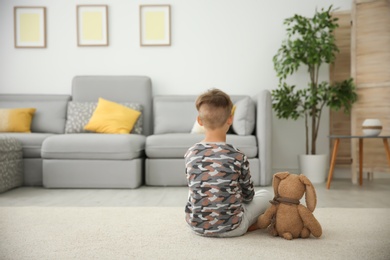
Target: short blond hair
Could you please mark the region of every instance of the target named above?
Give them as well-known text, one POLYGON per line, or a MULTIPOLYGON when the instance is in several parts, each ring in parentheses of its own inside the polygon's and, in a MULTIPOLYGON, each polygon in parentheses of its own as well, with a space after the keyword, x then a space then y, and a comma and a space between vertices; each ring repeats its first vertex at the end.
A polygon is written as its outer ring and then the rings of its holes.
POLYGON ((231 100, 229 95, 222 91, 218 89, 211 89, 206 92, 202 94, 197 98, 196 103, 196 107, 198 111, 200 119, 205 127, 211 129, 215 129, 223 126, 231 115, 233 104, 231 100))

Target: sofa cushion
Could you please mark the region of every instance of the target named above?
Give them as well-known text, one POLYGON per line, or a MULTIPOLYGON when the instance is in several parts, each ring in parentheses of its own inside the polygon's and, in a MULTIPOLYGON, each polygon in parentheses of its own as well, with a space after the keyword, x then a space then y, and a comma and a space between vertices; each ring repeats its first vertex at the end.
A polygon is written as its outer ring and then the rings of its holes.
POLYGON ((158 96, 154 97, 153 101, 154 119, 154 134, 179 133, 190 133, 197 116, 197 112, 194 101, 195 103, 196 96, 185 95, 181 96, 170 96, 158 96))
POLYGON ((72 79, 72 97, 73 101, 84 102, 97 102, 98 98, 100 97, 120 103, 136 103, 141 104, 143 109, 142 114, 143 123, 142 130, 142 135, 148 135, 152 134, 152 85, 150 77, 140 76, 98 76, 94 75, 92 76, 77 76, 72 79))
POLYGON ((42 158, 47 159, 94 159, 98 160, 102 159, 107 160, 128 160, 138 158, 144 154, 145 142, 145 136, 133 134, 102 134, 87 133, 83 134, 72 134, 51 136, 44 141, 42 147, 42 158))
MULTIPOLYGON (((175 134, 164 134, 148 136, 146 140, 146 154, 148 158, 183 158, 186 151, 194 144, 201 141, 205 136, 201 134, 181 133, 177 133, 175 134)), ((232 144, 246 154, 249 158, 254 158, 257 154, 257 146, 256 137, 252 135, 245 136, 231 135, 227 135, 227 142, 232 144)))
POLYGON ((249 97, 245 97, 237 102, 235 105, 236 107, 233 119, 232 128, 235 133, 239 135, 250 135, 253 133, 255 126, 255 105, 251 98, 249 97))
POLYGON ((130 133, 139 117, 141 114, 141 112, 126 107, 118 103, 114 102, 101 98, 99 98, 98 104, 91 118, 88 123, 83 129, 99 133, 116 134, 126 134, 130 133))
POLYGON ((27 132, 27 133, 31 132, 31 126, 32 118, 36 110, 35 108, 15 108, 13 109, 0 109, 0 119, 1 117, 0 126, 0 132, 27 132))
POLYGON ((32 120, 31 129, 32 132, 43 133, 64 133, 66 116, 67 104, 70 99, 70 95, 51 95, 29 94, 0 94, 0 108, 13 108, 28 107, 35 108, 36 111, 32 120))
MULTIPOLYGON (((94 112, 97 106, 98 102, 76 102, 72 101, 68 103, 67 118, 65 129, 65 133, 69 134, 72 133, 84 133, 91 132, 84 129, 84 126, 88 123, 94 112)), ((135 103, 120 103, 120 104, 132 109, 136 110, 141 112, 141 114, 134 126, 131 133, 138 134, 142 134, 143 128, 142 123, 143 125, 142 112, 142 105, 135 103)))
POLYGON ((41 149, 43 141, 48 137, 53 136, 53 134, 45 133, 1 133, 0 136, 6 136, 14 138, 21 142, 23 151, 23 158, 41 158, 41 149))

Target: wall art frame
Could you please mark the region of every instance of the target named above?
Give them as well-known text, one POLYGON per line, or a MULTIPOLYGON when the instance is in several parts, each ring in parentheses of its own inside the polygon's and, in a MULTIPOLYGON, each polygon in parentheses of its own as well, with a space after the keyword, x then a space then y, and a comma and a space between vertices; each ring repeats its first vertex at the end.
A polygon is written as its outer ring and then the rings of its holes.
POLYGON ((38 6, 14 6, 14 42, 15 48, 46 48, 46 7, 38 6))
POLYGON ((109 44, 108 16, 108 5, 77 5, 76 9, 77 25, 77 45, 80 47, 87 46, 108 46, 109 44))
POLYGON ((140 5, 140 46, 171 46, 171 5, 140 5))

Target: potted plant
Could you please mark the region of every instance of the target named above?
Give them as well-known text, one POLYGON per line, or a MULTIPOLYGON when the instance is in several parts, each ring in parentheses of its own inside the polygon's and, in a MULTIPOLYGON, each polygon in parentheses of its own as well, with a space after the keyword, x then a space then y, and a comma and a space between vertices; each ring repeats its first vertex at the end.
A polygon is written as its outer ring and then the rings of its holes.
MULTIPOLYGON (((333 110, 338 110, 343 108, 346 113, 350 112, 353 103, 357 100, 357 96, 352 78, 332 84, 326 81, 319 82, 319 73, 321 65, 326 64, 330 64, 334 62, 336 54, 339 50, 335 42, 334 31, 338 26, 337 19, 331 16, 332 6, 327 9, 323 9, 316 11, 313 17, 305 17, 297 14, 290 18, 285 19, 284 24, 286 25, 287 39, 282 44, 277 53, 273 58, 274 68, 279 79, 279 84, 278 88, 272 91, 273 108, 278 118, 296 120, 299 118, 304 118, 306 143, 306 155, 299 158, 316 157, 316 143, 320 126, 320 121, 323 109, 326 106, 333 110), (307 86, 298 88, 287 83, 287 77, 297 72, 301 66, 306 66, 309 80, 307 86)), ((308 175, 320 170, 324 172, 321 182, 325 181, 327 162, 327 154, 322 159, 324 162, 324 166, 319 166, 317 161, 314 163, 316 168, 307 172, 302 169, 307 169, 300 159, 300 163, 301 173, 308 175)))

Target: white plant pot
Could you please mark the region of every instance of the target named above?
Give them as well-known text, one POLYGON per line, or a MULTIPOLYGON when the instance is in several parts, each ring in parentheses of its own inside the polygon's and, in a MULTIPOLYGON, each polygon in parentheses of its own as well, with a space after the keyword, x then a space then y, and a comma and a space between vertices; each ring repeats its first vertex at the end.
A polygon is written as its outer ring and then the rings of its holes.
POLYGON ((328 160, 328 156, 326 154, 312 155, 308 155, 304 154, 298 156, 299 167, 300 169, 300 173, 305 175, 312 183, 321 183, 325 182, 327 176, 329 164, 328 160))

